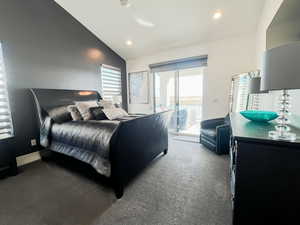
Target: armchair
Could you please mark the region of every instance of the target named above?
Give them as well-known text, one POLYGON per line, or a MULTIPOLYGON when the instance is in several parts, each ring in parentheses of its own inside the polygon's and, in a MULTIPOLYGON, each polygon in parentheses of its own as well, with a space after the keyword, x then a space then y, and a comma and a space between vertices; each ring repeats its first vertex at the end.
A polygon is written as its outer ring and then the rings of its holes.
POLYGON ((226 118, 221 118, 209 120, 202 121, 201 124, 200 139, 200 143, 210 150, 213 151, 218 154, 227 154, 229 153, 230 131, 230 127, 229 116, 224 117, 226 118))

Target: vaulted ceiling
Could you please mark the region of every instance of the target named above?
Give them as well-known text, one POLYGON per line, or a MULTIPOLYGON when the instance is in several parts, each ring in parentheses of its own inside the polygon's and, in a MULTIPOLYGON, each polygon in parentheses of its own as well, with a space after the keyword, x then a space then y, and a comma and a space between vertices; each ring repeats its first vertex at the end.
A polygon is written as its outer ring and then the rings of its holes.
POLYGON ((73 16, 104 42, 124 58, 131 59, 141 56, 154 54, 160 51, 178 47, 182 47, 195 44, 227 38, 248 33, 255 32, 264 4, 265 0, 129 0, 132 6, 128 7, 121 6, 119 0, 55 0, 73 16), (213 14, 217 11, 222 12, 223 16, 218 20, 213 20, 213 14), (129 41, 133 44, 129 45, 125 43, 129 41))

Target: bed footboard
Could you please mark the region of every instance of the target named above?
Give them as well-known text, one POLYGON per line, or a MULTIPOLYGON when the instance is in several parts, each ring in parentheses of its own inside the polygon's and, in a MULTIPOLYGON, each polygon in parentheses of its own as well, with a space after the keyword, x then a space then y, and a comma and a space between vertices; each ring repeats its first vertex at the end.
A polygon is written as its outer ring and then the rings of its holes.
POLYGON ((168 112, 163 112, 146 116, 132 120, 126 121, 121 123, 117 131, 114 135, 111 141, 110 159, 111 163, 111 177, 117 198, 121 198, 123 194, 123 190, 125 185, 154 159, 160 154, 163 153, 167 154, 168 148, 168 129, 167 127, 171 112, 167 111, 168 112))

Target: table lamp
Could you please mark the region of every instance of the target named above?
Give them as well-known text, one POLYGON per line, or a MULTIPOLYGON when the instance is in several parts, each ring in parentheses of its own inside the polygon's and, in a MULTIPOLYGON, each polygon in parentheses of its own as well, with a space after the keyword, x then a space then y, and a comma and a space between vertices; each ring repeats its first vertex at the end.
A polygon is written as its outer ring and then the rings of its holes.
POLYGON ((280 100, 279 116, 277 120, 277 125, 275 131, 270 131, 269 136, 274 139, 279 140, 296 141, 296 134, 290 132, 289 122, 288 118, 290 114, 291 100, 288 90, 293 89, 300 89, 300 42, 295 42, 293 43, 274 48, 266 51, 264 55, 263 62, 262 76, 261 89, 262 91, 283 90, 280 100))
POLYGON ((260 87, 261 83, 261 77, 254 77, 250 79, 249 89, 249 93, 252 94, 257 94, 261 93, 260 87))
POLYGON ((248 104, 247 108, 249 107, 250 95, 251 93, 253 96, 252 107, 253 109, 253 100, 254 102, 258 101, 259 96, 258 96, 259 94, 268 93, 268 91, 263 91, 260 89, 261 85, 261 77, 253 77, 250 79, 249 86, 249 91, 248 104))

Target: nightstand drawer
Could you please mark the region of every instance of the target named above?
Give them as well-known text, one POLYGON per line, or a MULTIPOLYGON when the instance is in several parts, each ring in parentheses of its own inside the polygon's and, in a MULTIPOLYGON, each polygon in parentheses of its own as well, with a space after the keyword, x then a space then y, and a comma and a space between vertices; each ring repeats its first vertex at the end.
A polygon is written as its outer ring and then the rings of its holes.
POLYGON ((14 152, 9 152, 12 150, 8 149, 4 148, 6 149, 0 149, 0 165, 6 164, 12 161, 14 157, 15 153, 14 155, 14 152))
POLYGON ((17 173, 17 169, 16 158, 15 153, 9 142, 11 139, 9 140, 1 140, 0 143, 0 176, 6 175, 7 174, 12 175, 16 175, 17 173))

